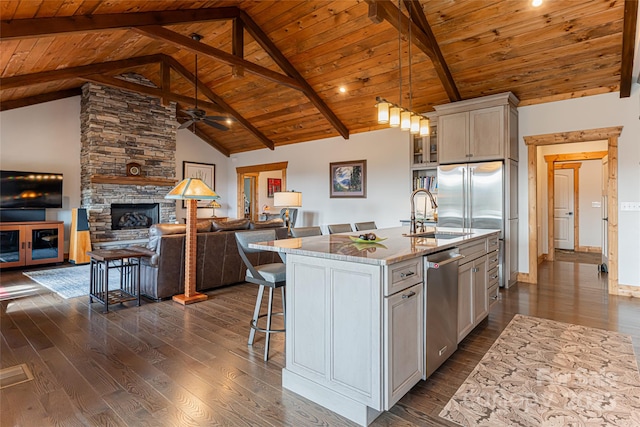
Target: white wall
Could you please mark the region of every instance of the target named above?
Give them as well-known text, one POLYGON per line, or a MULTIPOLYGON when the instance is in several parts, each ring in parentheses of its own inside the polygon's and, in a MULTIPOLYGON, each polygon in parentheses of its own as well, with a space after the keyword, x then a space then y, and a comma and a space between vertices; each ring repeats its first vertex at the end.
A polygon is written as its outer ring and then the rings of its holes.
MULTIPOLYGON (((599 202, 601 198, 601 188, 602 160, 592 160, 590 161, 581 161, 582 165, 579 170, 579 198, 580 202, 579 211, 580 230, 579 245, 584 246, 601 247, 602 242, 600 225, 601 219, 601 208, 593 208, 590 202, 599 202)), ((590 142, 544 146, 537 148, 537 162, 538 167, 537 180, 538 191, 537 201, 541 215, 539 222, 538 247, 538 255, 548 254, 548 241, 547 237, 548 223, 548 211, 547 194, 548 190, 547 167, 544 156, 554 154, 574 153, 600 151, 607 151, 607 141, 590 142)))
MULTIPOLYGON (((65 222, 65 251, 68 251, 68 242, 72 208, 80 207, 81 200, 80 191, 80 96, 0 112, 0 168, 7 170, 21 170, 43 172, 59 172, 64 174, 63 191, 63 209, 47 209, 47 220, 60 220, 65 222)), ((222 189, 220 203, 224 206, 216 211, 216 215, 225 217, 229 201, 235 205, 235 191, 232 200, 228 199, 226 194, 229 159, 186 130, 177 131, 176 168, 176 178, 182 179, 182 160, 216 164, 216 177, 215 190, 222 189)), ((185 214, 181 203, 178 203, 177 218, 181 221, 185 214)), ((211 216, 212 209, 199 209, 198 216, 211 216)))
POLYGON ((65 251, 68 251, 68 240, 72 208, 80 207, 80 97, 78 96, 26 107, 0 112, 0 168, 4 170, 13 170, 63 173, 63 209, 46 209, 47 220, 65 221, 65 251))
MULTIPOLYGON (((228 158, 186 129, 177 131, 176 152, 176 178, 179 180, 183 179, 183 161, 191 162, 208 163, 215 165, 215 178, 214 191, 221 197, 217 200, 223 207, 215 209, 215 216, 226 216, 230 205, 235 205, 235 191, 231 199, 226 191, 227 186, 228 167, 230 162, 228 158)), ((182 201, 176 201, 176 218, 181 224, 186 216, 186 209, 182 209, 182 201)), ((201 218, 213 216, 213 209, 199 208, 197 214, 201 218)))
MULTIPOLYGON (((632 84, 632 92, 629 98, 620 98, 618 92, 529 106, 519 107, 520 165, 527 165, 527 150, 524 144, 524 136, 618 126, 624 126, 618 142, 618 189, 619 202, 640 202, 640 84, 632 84)), ((621 211, 619 204, 618 225, 619 284, 640 286, 640 263, 638 259, 640 252, 640 212, 621 211)), ((519 170, 520 191, 519 198, 520 224, 519 222, 519 263, 521 272, 528 272, 528 203, 527 168, 522 166, 519 170)))
POLYGON ((338 137, 309 142, 278 147, 273 151, 267 149, 232 155, 233 168, 228 169, 228 194, 236 194, 236 167, 288 161, 286 190, 302 191, 302 206, 299 210, 296 226, 321 225, 326 234, 326 225, 334 223, 352 223, 370 220, 376 221, 378 227, 392 227, 400 225, 399 220, 409 218, 410 208, 409 134, 395 129, 387 129, 351 135, 349 140, 338 137), (338 199, 329 197, 329 164, 333 162, 367 159, 367 198, 338 199))

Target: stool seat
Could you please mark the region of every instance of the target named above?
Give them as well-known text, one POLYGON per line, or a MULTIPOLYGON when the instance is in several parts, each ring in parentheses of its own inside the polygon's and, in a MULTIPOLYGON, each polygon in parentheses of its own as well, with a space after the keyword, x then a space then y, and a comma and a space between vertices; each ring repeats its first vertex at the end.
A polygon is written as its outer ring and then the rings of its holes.
MULTIPOLYGON (((277 282, 284 282, 286 278, 286 268, 285 264, 281 263, 273 263, 271 264, 267 264, 255 266, 255 270, 258 272, 262 279, 268 282, 273 282, 275 288, 280 286, 276 286, 277 282)), ((254 277, 250 269, 247 269, 246 273, 246 277, 257 279, 260 279, 260 277, 254 277)))

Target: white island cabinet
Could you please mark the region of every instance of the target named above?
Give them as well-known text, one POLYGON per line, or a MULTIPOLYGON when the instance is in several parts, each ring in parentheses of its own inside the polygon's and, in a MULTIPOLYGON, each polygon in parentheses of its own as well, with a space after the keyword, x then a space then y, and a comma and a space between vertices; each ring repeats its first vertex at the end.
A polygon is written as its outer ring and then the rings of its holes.
POLYGON ((387 240, 372 244, 352 243, 349 233, 309 237, 251 244, 255 248, 286 253, 287 278, 286 287, 286 365, 282 373, 282 386, 361 425, 368 425, 384 411, 389 409, 425 376, 425 275, 423 256, 437 251, 480 240, 483 246, 487 236, 498 231, 472 230, 463 237, 443 240, 405 237, 409 227, 376 230, 376 235, 387 240))

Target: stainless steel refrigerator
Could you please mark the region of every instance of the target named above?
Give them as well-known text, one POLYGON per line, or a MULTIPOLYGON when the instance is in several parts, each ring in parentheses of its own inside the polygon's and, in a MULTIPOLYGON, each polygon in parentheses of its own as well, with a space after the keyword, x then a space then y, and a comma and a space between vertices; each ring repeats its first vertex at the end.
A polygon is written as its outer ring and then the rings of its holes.
POLYGON ((505 194, 505 178, 504 165, 502 161, 445 165, 438 166, 438 226, 447 227, 490 229, 497 229, 501 230, 500 239, 500 286, 508 286, 508 279, 504 279, 505 235, 505 222, 510 219, 505 194))

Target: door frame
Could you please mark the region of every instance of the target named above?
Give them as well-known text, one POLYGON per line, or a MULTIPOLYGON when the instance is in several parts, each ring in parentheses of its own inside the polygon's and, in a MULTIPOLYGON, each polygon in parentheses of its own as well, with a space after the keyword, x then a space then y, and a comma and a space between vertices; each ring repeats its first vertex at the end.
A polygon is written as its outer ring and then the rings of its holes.
POLYGON ((618 183, 617 179, 618 173, 618 139, 623 128, 622 126, 601 128, 588 130, 564 132, 529 136, 523 138, 528 150, 528 177, 529 257, 529 272, 525 274, 519 273, 518 281, 536 284, 538 280, 537 267, 537 258, 538 243, 537 232, 539 209, 537 205, 537 150, 538 146, 607 140, 609 161, 608 185, 609 203, 607 208, 608 212, 608 252, 609 257, 608 280, 608 292, 615 295, 619 295, 618 276, 618 183))
MULTIPOLYGON (((243 200, 244 192, 244 179, 245 175, 250 176, 259 176, 259 172, 276 171, 281 171, 282 177, 282 191, 286 191, 286 172, 288 164, 288 161, 282 162, 239 167, 236 168, 237 178, 237 203, 236 218, 244 218, 244 204, 243 200)), ((258 194, 258 184, 257 182, 252 196, 252 200, 257 200, 258 194)))

